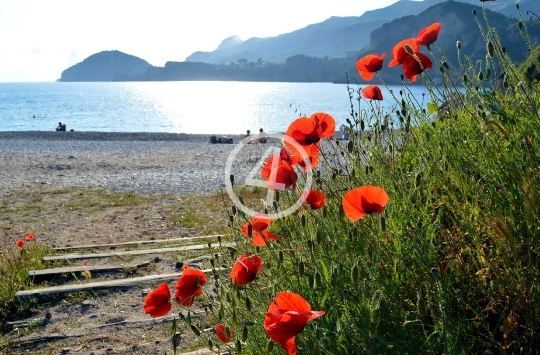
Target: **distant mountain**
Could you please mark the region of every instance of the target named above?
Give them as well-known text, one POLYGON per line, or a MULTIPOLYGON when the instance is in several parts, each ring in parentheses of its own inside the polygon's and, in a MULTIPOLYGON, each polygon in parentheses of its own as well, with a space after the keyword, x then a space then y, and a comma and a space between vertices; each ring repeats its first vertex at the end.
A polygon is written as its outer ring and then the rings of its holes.
POLYGON ((128 54, 115 50, 113 51, 103 51, 92 55, 81 62, 65 70, 61 74, 61 78, 57 81, 66 82, 89 81, 117 81, 132 80, 136 77, 141 76, 152 66, 144 60, 128 54))
MULTIPOLYGON (((282 63, 289 57, 300 54, 322 58, 327 57, 340 57, 354 54, 363 50, 369 45, 371 32, 379 28, 385 23, 407 16, 419 14, 436 4, 442 3, 448 0, 426 0, 422 1, 402 0, 387 7, 365 12, 362 16, 344 17, 332 17, 327 20, 289 33, 267 38, 252 38, 242 42, 238 37, 234 36, 224 40, 216 50, 209 52, 195 52, 185 59, 189 62, 201 62, 217 64, 235 62, 240 59, 245 59, 255 62, 260 58, 267 62, 282 63), (230 45, 229 40, 235 38, 234 45, 230 45)), ((515 18, 519 17, 515 5, 515 0, 497 0, 497 2, 486 3, 486 9, 502 13, 515 18)), ((540 0, 521 0, 520 8, 527 19, 530 15, 525 14, 527 10, 540 14, 540 0)), ((477 0, 458 0, 462 2, 478 6, 482 3, 477 0)))

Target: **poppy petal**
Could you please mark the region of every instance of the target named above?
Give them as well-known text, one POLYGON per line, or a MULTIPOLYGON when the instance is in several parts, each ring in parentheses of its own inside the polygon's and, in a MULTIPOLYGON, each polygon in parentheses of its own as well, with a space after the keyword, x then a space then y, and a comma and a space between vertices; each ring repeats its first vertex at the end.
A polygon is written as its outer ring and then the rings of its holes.
POLYGON ((315 127, 319 126, 321 131, 320 139, 329 138, 334 136, 336 126, 335 119, 330 115, 326 113, 322 112, 318 112, 310 115, 310 120, 316 123, 315 127))
POLYGON ((326 202, 326 197, 324 193, 319 191, 313 190, 308 190, 310 191, 304 193, 305 197, 305 203, 309 205, 312 209, 317 210, 323 208, 326 202))
POLYGON ((414 83, 416 80, 416 76, 422 73, 424 70, 432 68, 432 63, 429 57, 420 52, 416 52, 408 57, 407 57, 403 63, 403 68, 404 76, 409 79, 414 83))
POLYGON ((383 100, 382 92, 381 91, 379 87, 375 85, 371 85, 366 87, 362 90, 362 95, 366 98, 372 100, 379 100, 379 101, 383 100))
POLYGON ((361 186, 363 187, 356 188, 346 193, 343 198, 342 204, 345 215, 353 222, 363 217, 369 213, 382 213, 384 206, 388 203, 389 198, 386 192, 381 188, 377 186, 361 186))
POLYGON ((405 49, 405 44, 412 48, 413 52, 417 52, 419 49, 418 42, 416 38, 411 38, 402 41, 397 44, 393 47, 392 53, 393 57, 392 61, 389 62, 389 67, 397 66, 398 65, 403 64, 404 60, 410 55, 405 49))
POLYGON ((171 310, 172 306, 170 300, 171 296, 169 288, 167 282, 163 282, 158 288, 152 291, 146 295, 143 306, 145 313, 149 314, 154 317, 159 317, 167 314, 171 310))
POLYGON ((227 337, 226 328, 224 324, 217 324, 214 329, 216 333, 217 338, 223 343, 227 343, 233 340, 234 336, 233 332, 229 330, 229 333, 230 337, 227 337))
POLYGON ((436 41, 438 37, 440 31, 441 25, 441 23, 434 23, 429 26, 425 28, 422 29, 419 33, 417 37, 418 43, 420 45, 428 46, 436 41))
POLYGON ((231 281, 239 286, 247 284, 253 281, 258 273, 262 270, 263 263, 259 256, 255 255, 246 254, 238 258, 231 270, 231 281))
POLYGON ((359 73, 363 80, 368 81, 372 79, 377 71, 381 71, 382 67, 386 53, 383 53, 380 57, 376 54, 369 54, 363 57, 357 61, 356 66, 359 73))

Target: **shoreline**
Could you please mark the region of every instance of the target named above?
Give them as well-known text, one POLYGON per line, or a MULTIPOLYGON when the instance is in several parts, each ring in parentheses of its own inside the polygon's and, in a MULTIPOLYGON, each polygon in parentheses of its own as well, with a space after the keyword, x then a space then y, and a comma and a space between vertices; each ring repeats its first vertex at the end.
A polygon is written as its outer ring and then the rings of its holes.
MULTIPOLYGON (((80 140, 87 141, 174 141, 197 142, 210 142, 210 138, 213 134, 195 134, 179 133, 157 132, 111 132, 89 131, 68 131, 64 132, 48 131, 0 131, 0 140, 34 139, 60 141, 80 140)), ((240 134, 231 135, 219 134, 214 134, 217 137, 225 136, 233 138, 235 143, 242 139, 244 135, 240 134)))

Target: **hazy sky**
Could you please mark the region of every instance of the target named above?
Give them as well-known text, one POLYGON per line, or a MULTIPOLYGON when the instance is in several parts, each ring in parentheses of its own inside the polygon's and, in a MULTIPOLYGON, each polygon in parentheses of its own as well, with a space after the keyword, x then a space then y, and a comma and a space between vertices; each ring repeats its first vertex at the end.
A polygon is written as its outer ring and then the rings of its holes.
POLYGON ((117 50, 140 57, 153 65, 162 66, 168 61, 182 61, 194 51, 210 51, 216 49, 222 40, 232 35, 236 35, 245 40, 252 37, 269 37, 293 31, 314 23, 323 21, 331 16, 358 16, 368 10, 388 6, 398 0, 338 0, 328 1, 280 0, 267 1, 229 0, 157 0, 151 1, 127 0, 0 0, 0 82, 35 81, 56 81, 64 69, 81 61, 92 54, 105 50, 117 50))

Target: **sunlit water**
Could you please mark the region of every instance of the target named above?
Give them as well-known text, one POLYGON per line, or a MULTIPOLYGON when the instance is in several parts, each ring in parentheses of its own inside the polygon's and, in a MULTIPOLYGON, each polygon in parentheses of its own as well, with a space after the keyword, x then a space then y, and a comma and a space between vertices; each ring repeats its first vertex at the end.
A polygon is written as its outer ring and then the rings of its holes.
MULTIPOLYGON (((276 83, 254 82, 130 82, 126 83, 0 83, 0 131, 54 131, 59 122, 67 123, 67 130, 121 132, 159 132, 217 134, 242 134, 248 129, 256 133, 261 126, 266 132, 284 132, 292 120, 302 114, 308 116, 315 112, 322 111, 331 114, 340 126, 350 115, 350 103, 346 85, 326 83, 276 83)), ((425 88, 421 86, 412 86, 409 98, 425 106, 427 98, 425 88)), ((396 103, 387 90, 383 88, 383 108, 396 110, 396 103)), ((369 111, 371 107, 369 102, 363 100, 359 109, 369 111)), ((390 87, 398 97, 401 86, 390 87)), ((356 92, 352 97, 357 111, 356 92)))

